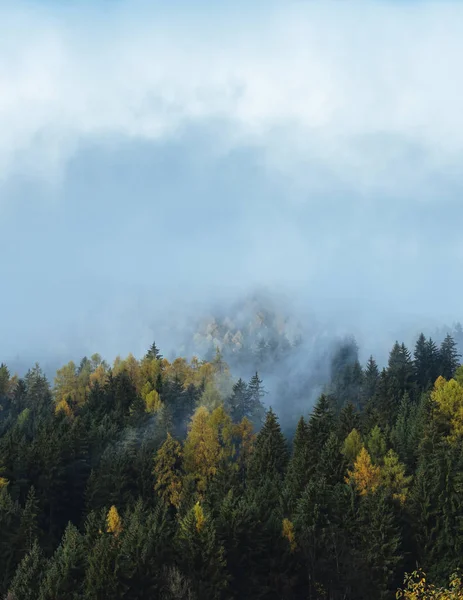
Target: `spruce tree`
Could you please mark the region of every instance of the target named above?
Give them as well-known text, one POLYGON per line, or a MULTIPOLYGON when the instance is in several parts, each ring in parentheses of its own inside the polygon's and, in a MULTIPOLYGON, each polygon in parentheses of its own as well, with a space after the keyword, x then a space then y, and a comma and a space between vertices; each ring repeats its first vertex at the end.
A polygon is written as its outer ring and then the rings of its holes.
POLYGON ((248 481, 254 485, 258 485, 266 480, 269 480, 274 482, 282 480, 288 461, 288 451, 286 441, 282 433, 278 419, 272 409, 269 407, 264 425, 257 436, 254 449, 251 456, 248 474, 248 481))
POLYGON ((456 343, 450 334, 447 334, 440 347, 439 356, 440 354, 440 373, 438 373, 448 380, 454 377, 455 372, 459 365, 461 356, 458 352, 456 343))
POLYGON ((36 600, 39 596, 39 589, 43 575, 47 565, 41 549, 37 541, 35 541, 28 553, 24 557, 19 565, 11 582, 7 598, 11 600, 36 600))
POLYGON ((250 395, 247 384, 246 384, 241 377, 233 386, 232 394, 227 402, 227 408, 234 422, 239 422, 245 417, 249 416, 250 395))
POLYGON ((55 553, 48 563, 40 588, 38 600, 54 600, 57 598, 67 598, 71 600, 80 598, 82 591, 82 583, 85 571, 86 559, 86 551, 83 538, 78 531, 75 526, 69 523, 64 533, 62 541, 55 553))
POLYGON ((203 507, 198 501, 180 522, 177 540, 178 562, 181 566, 183 571, 190 580, 195 594, 199 598, 207 598, 213 600, 219 600, 224 597, 224 591, 228 584, 225 555, 224 549, 217 537, 215 526, 210 515, 205 512, 203 507))
POLYGON ((256 372, 249 382, 248 387, 248 413, 244 415, 258 428, 263 424, 265 417, 265 409, 262 400, 267 392, 263 386, 263 382, 259 377, 258 372, 256 372))
POLYGON ((376 362, 372 355, 370 356, 364 371, 363 387, 362 390, 363 406, 365 406, 369 400, 374 397, 379 377, 379 370, 376 362))
POLYGON ((360 430, 360 415, 355 409, 353 404, 349 402, 342 409, 339 415, 338 421, 338 425, 337 430, 339 439, 342 443, 354 428, 360 430))
POLYGON ((302 416, 298 423, 293 441, 292 454, 288 466, 285 482, 285 495, 288 508, 291 512, 315 469, 315 465, 311 464, 310 459, 310 443, 308 427, 306 422, 302 416))
POLYGON ((315 405, 308 424, 308 432, 310 443, 310 461, 312 465, 318 465, 323 448, 335 426, 334 412, 332 408, 332 401, 324 394, 322 394, 315 405))
POLYGON ((158 348, 157 347, 155 342, 153 342, 150 347, 145 356, 147 358, 151 359, 160 360, 163 358, 158 348))

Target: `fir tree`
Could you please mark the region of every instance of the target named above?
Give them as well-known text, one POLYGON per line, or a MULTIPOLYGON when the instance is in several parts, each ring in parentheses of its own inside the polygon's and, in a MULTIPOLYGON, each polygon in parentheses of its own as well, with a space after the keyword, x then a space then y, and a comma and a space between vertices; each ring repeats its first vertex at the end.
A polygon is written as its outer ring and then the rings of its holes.
POLYGON ((40 588, 38 600, 54 600, 57 598, 62 598, 77 599, 81 597, 82 582, 85 571, 86 553, 83 539, 73 524, 69 524, 65 531, 61 544, 53 556, 48 563, 40 588))
POLYGON ((225 552, 217 537, 215 528, 210 516, 205 512, 199 501, 180 522, 178 535, 179 553, 179 563, 183 566, 183 570, 191 582, 195 595, 199 598, 209 598, 213 600, 224 598, 224 591, 228 584, 226 570, 225 552))
POLYGON ((310 460, 312 465, 318 465, 320 460, 322 450, 335 426, 334 413, 332 409, 332 401, 323 393, 315 405, 308 424, 308 432, 310 443, 310 460))
POLYGON ((249 416, 250 400, 250 394, 247 385, 241 378, 234 384, 231 397, 227 400, 227 407, 232 418, 235 422, 239 422, 245 417, 249 416))
POLYGON ((288 460, 288 451, 286 441, 282 433, 277 417, 271 408, 269 408, 264 425, 256 438, 255 447, 250 460, 248 480, 255 485, 267 480, 276 481, 280 481, 284 474, 288 460))
POLYGON ((455 372, 460 364, 459 360, 461 356, 458 352, 456 343, 450 334, 447 334, 440 347, 439 356, 440 354, 440 373, 438 373, 448 380, 454 377, 455 372))
POLYGON ((163 358, 158 348, 157 347, 155 342, 153 342, 150 347, 145 356, 147 358, 153 360, 153 359, 157 360, 161 360, 163 358))
POLYGON ((291 512, 315 469, 315 465, 311 464, 310 459, 310 443, 308 426, 303 417, 301 417, 298 423, 293 441, 292 454, 288 466, 285 482, 285 493, 289 509, 291 512))
POLYGON ((14 600, 36 600, 39 596, 39 589, 44 571, 47 565, 45 558, 43 556, 42 551, 37 541, 35 541, 28 553, 24 557, 19 565, 11 582, 7 599, 14 600))
POLYGON ((377 386, 379 378, 379 370, 376 362, 372 356, 370 356, 364 371, 363 387, 362 389, 363 407, 370 400, 375 396, 377 386))
POLYGON ((265 418, 265 409, 262 400, 267 392, 263 386, 263 382, 259 377, 258 373, 256 372, 249 381, 248 388, 248 411, 245 415, 256 427, 260 427, 263 423, 265 418))

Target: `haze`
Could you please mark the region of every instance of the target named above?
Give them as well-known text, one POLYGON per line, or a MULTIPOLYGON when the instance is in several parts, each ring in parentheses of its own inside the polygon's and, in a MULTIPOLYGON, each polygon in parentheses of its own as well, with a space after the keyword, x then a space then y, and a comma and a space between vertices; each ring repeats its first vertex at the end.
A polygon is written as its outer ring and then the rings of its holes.
POLYGON ((0 2, 0 250, 3 261, 0 301, 0 360, 21 364, 63 362, 97 351, 109 359, 132 352, 139 356, 155 338, 162 350, 173 348, 193 321, 222 301, 228 303, 257 289, 284 296, 284 309, 321 320, 330 328, 355 333, 365 354, 388 340, 461 319, 462 220, 463 80, 461 69, 463 6, 455 2, 232 2, 99 2, 0 2))

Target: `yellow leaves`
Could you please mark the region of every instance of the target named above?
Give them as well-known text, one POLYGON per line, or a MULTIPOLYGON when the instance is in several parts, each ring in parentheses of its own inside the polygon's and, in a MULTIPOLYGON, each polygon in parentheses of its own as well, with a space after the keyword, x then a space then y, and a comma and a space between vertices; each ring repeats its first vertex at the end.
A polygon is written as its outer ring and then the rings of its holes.
POLYGON ((89 386, 91 387, 98 383, 100 387, 104 387, 108 380, 108 373, 106 368, 104 364, 99 364, 95 369, 89 376, 89 386))
POLYGON ((282 536, 286 538, 289 544, 291 553, 292 553, 296 550, 297 546, 295 538, 294 527, 293 523, 288 519, 284 517, 282 524, 282 536))
POLYGON ((199 502, 199 501, 195 504, 194 509, 194 513, 196 530, 199 534, 201 532, 206 522, 206 519, 202 508, 199 502))
POLYGON ((125 371, 138 392, 140 392, 142 385, 142 380, 140 370, 140 365, 138 360, 130 353, 126 359, 122 360, 119 356, 115 359, 113 368, 113 372, 114 376, 116 376, 123 371, 125 371))
POLYGON ((145 407, 146 412, 151 413, 157 413, 161 409, 162 405, 159 394, 156 390, 151 390, 145 397, 145 407))
POLYGON ((412 477, 405 474, 405 466, 399 461, 399 457, 392 449, 388 451, 384 458, 381 466, 373 464, 370 455, 363 445, 354 463, 353 470, 348 470, 345 482, 354 484, 360 496, 365 496, 373 493, 381 486, 387 489, 392 495, 394 499, 402 504, 405 502, 409 487, 412 477))
POLYGON ((362 496, 375 492, 380 483, 380 468, 373 465, 369 454, 365 447, 362 447, 354 463, 353 471, 347 470, 347 476, 345 479, 346 483, 350 483, 354 484, 359 494, 362 496))
POLYGON ((122 531, 122 521, 120 517, 116 507, 112 505, 108 512, 106 521, 107 527, 107 532, 113 534, 116 538, 122 531))
MULTIPOLYGON (((237 468, 237 464, 232 466, 232 462, 236 454, 236 448, 234 443, 237 431, 230 418, 221 405, 210 413, 205 406, 200 406, 196 411, 191 420, 187 437, 184 446, 184 462, 185 470, 196 477, 198 492, 202 493, 206 490, 208 482, 220 471, 222 472, 229 467, 237 468)), ((247 437, 247 426, 243 424, 240 431, 247 437)))
POLYGON ((196 411, 192 418, 189 428, 188 435, 184 447, 185 467, 187 471, 195 474, 197 478, 198 491, 203 492, 206 488, 208 479, 216 474, 219 460, 220 446, 216 433, 209 419, 210 413, 205 407, 201 406, 196 411))
POLYGON ((405 588, 397 590, 396 599, 401 600, 463 600, 463 589, 461 579, 455 575, 452 576, 449 589, 437 588, 434 585, 427 582, 426 577, 421 571, 416 571, 405 576, 405 588))
POLYGON ((55 414, 59 414, 61 412, 63 413, 70 418, 74 416, 71 408, 68 403, 65 399, 62 399, 55 407, 55 414))
POLYGON ((0 476, 0 490, 1 490, 9 484, 9 483, 8 479, 5 478, 0 476))
POLYGON ((54 393, 56 399, 66 399, 70 398, 72 402, 77 402, 80 398, 77 374, 76 371, 76 367, 73 361, 70 362, 57 371, 54 381, 54 393))
POLYGON ((432 400, 436 403, 441 414, 446 418, 450 425, 451 432, 450 439, 453 440, 463 436, 463 386, 454 379, 447 381, 441 376, 436 381, 431 396, 432 400))
POLYGON ((252 452, 255 439, 255 435, 253 431, 253 425, 247 418, 243 418, 240 422, 234 425, 234 435, 237 440, 237 444, 239 453, 237 458, 238 468, 243 468, 249 459, 252 452))
POLYGON ((170 504, 177 508, 179 508, 181 502, 182 488, 181 468, 182 454, 181 444, 168 433, 167 438, 157 452, 155 458, 155 464, 153 472, 156 478, 156 482, 154 488, 156 492, 165 502, 170 504))
POLYGON ((363 446, 361 437, 358 431, 354 428, 349 434, 346 438, 343 445, 342 452, 349 464, 353 464, 355 461, 363 446))

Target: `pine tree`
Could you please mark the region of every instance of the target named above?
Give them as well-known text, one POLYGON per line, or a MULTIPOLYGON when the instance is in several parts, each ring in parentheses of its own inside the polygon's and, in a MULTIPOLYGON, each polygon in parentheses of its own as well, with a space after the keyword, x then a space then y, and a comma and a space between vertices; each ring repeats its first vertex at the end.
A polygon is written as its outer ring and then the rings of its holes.
POLYGON ((255 447, 250 460, 248 479, 253 485, 258 485, 266 480, 273 481, 281 481, 283 477, 288 461, 288 451, 286 441, 282 433, 277 417, 271 408, 269 408, 264 425, 256 438, 255 447))
POLYGON ((301 417, 298 423, 293 441, 292 454, 288 466, 285 482, 285 494, 288 508, 291 512, 297 501, 315 469, 315 465, 312 465, 310 461, 310 443, 308 427, 303 417, 301 417))
POLYGON ((241 421, 244 417, 248 417, 250 412, 250 394, 247 385, 241 378, 234 384, 231 397, 227 400, 227 407, 232 418, 236 422, 241 421))
POLYGON ((369 400, 371 400, 375 395, 378 382, 379 378, 379 370, 376 362, 372 356, 370 356, 364 371, 363 387, 362 390, 363 406, 365 406, 369 400))
POLYGON ((386 599, 390 597, 390 589, 398 565, 402 557, 401 552, 401 539, 400 530, 396 519, 394 507, 386 494, 381 489, 362 498, 359 507, 355 524, 353 545, 354 563, 358 582, 353 597, 386 599))
POLYGON ((258 428, 262 425, 265 419, 265 409, 262 400, 267 392, 263 386, 263 382, 259 377, 257 371, 254 376, 250 380, 248 386, 248 413, 244 415, 258 428))
POLYGON ((180 522, 177 542, 178 546, 178 561, 192 584, 193 590, 197 598, 207 598, 213 600, 221 599, 228 584, 227 578, 225 554, 224 549, 217 537, 215 528, 211 518, 204 510, 199 501, 180 522))
POLYGON ((11 600, 37 600, 39 589, 45 568, 47 564, 40 547, 37 541, 35 541, 28 553, 24 557, 19 565, 11 582, 7 598, 11 600))
POLYGON ((39 506, 34 486, 32 486, 29 490, 24 508, 21 514, 20 524, 18 534, 19 550, 23 556, 26 552, 30 551, 38 536, 39 531, 37 521, 39 513, 39 506))
POLYGON ((334 414, 331 400, 324 394, 322 394, 315 405, 308 424, 308 432, 310 443, 310 461, 312 465, 318 465, 320 460, 322 450, 335 426, 334 414))
POLYGON ((341 482, 345 466, 343 456, 341 452, 341 445, 338 437, 334 431, 332 431, 329 436, 322 449, 320 460, 317 470, 317 476, 325 478, 328 484, 334 486, 337 482, 341 482))
POLYGON ((40 588, 40 592, 38 596, 38 600, 54 600, 58 598, 67 598, 71 600, 81 598, 82 581, 85 572, 86 552, 83 538, 75 527, 69 523, 64 533, 62 541, 55 553, 48 563, 40 588))
POLYGON ((155 343, 156 342, 153 342, 150 347, 145 356, 147 358, 153 360, 153 359, 157 360, 161 360, 163 358, 158 349, 155 343))
POLYGON ((461 356, 458 352, 456 343, 450 334, 448 333, 440 347, 440 370, 439 374, 448 380, 454 377, 455 372, 460 364, 459 359, 461 356))
POLYGON ((4 363, 0 363, 0 401, 7 394, 9 381, 10 379, 10 375, 9 371, 7 367, 4 363))
POLYGON ((416 343, 414 351, 414 367, 415 377, 419 390, 426 390, 429 384, 430 384, 429 377, 428 351, 426 339, 423 333, 421 333, 416 343))
POLYGON ((391 440, 394 448, 403 462, 411 468, 414 463, 415 451, 418 441, 414 434, 414 428, 416 424, 417 414, 417 405, 411 401, 410 397, 407 392, 403 397, 400 404, 396 421, 391 433, 391 440))
POLYGON ((433 385, 439 376, 440 366, 440 353, 439 349, 434 341, 430 337, 427 342, 427 352, 429 364, 429 375, 430 383, 433 385))
POLYGON ((354 405, 349 402, 342 409, 339 415, 337 431, 338 435, 340 441, 343 442, 352 430, 355 429, 360 430, 360 415, 355 409, 354 405))
POLYGON ((388 364, 389 392, 390 392, 393 410, 396 411, 401 398, 405 392, 411 392, 414 384, 414 365, 409 351, 404 344, 399 344, 397 341, 390 352, 388 364))
POLYGON ((357 407, 362 403, 361 395, 363 380, 363 372, 358 359, 358 346, 353 338, 347 340, 340 345, 333 357, 331 363, 331 387, 330 389, 335 400, 337 409, 340 410, 346 403, 351 402, 357 407))

